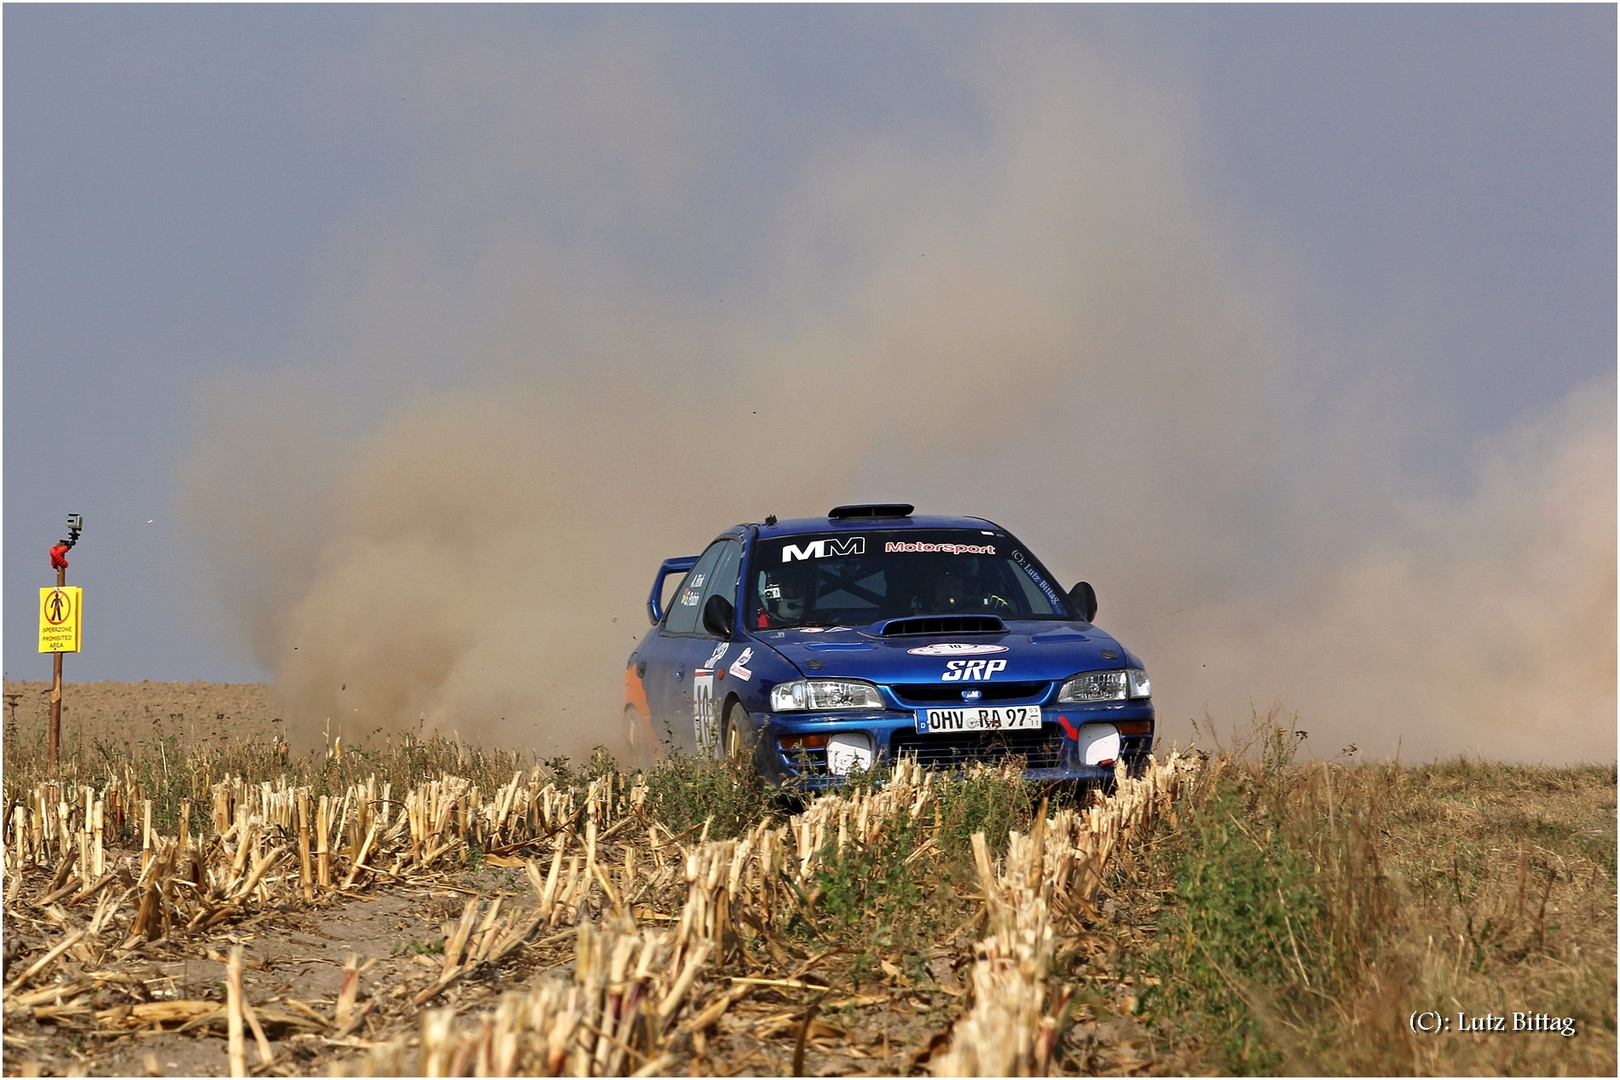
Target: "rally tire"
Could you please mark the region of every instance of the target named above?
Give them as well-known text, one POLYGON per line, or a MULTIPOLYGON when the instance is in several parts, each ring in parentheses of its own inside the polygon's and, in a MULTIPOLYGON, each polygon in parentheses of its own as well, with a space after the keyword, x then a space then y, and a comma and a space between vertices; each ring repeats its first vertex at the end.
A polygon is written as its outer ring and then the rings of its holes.
POLYGON ((629 759, 632 766, 644 767, 650 764, 652 756, 651 749, 648 745, 643 722, 639 712, 633 705, 626 705, 623 714, 623 731, 629 759))
POLYGON ((721 743, 725 760, 735 766, 753 768, 755 734, 752 719, 740 701, 733 700, 727 709, 723 723, 721 743))

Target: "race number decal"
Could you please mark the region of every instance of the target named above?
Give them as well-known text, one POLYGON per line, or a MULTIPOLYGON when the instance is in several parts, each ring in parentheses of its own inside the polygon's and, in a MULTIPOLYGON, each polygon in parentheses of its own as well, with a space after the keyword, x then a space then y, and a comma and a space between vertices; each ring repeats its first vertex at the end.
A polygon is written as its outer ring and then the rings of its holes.
POLYGON ((719 725, 718 707, 714 699, 714 670, 707 668, 694 669, 692 699, 695 737, 700 751, 712 754, 718 745, 719 725))

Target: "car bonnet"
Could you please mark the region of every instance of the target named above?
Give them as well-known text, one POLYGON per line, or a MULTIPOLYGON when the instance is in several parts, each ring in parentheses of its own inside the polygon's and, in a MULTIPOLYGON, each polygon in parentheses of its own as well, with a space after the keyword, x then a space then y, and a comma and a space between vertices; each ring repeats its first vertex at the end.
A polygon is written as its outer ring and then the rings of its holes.
POLYGON ((1007 682, 1054 681, 1082 671, 1127 667, 1131 660, 1121 645, 1108 634, 1086 623, 1010 622, 1006 633, 913 635, 885 638, 852 627, 758 630, 752 635, 781 654, 808 676, 857 678, 882 684, 971 680, 1007 682))

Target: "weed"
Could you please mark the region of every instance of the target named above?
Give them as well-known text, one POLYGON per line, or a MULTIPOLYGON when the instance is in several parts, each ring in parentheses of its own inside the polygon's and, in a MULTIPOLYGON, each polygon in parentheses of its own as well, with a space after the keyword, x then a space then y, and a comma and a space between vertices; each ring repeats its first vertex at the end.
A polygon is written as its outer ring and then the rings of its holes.
POLYGON ((763 818, 773 815, 773 795, 755 772, 741 765, 675 752, 645 773, 651 813, 676 835, 699 828, 707 821, 709 838, 718 839, 741 835, 763 818))
POLYGON ((620 773, 619 764, 609 749, 605 746, 599 744, 593 748, 592 753, 585 767, 585 780, 597 780, 620 773))
POLYGON ((1142 841, 1146 872, 1165 897, 1155 937, 1126 962, 1144 975, 1143 1009, 1156 1015, 1160 1050, 1193 1047, 1205 1067, 1232 1073, 1511 1073, 1555 1071, 1613 1073, 1615 1057, 1615 980, 1614 789, 1608 766, 1553 769, 1459 760, 1428 765, 1302 763, 1294 757, 1297 730, 1273 713, 1256 717, 1249 736, 1232 741, 1246 756, 1218 755, 1177 829, 1142 841), (1431 1038, 1415 1036, 1406 1020, 1414 1009, 1461 1009, 1472 1013, 1530 1011, 1574 1017, 1583 1040, 1431 1038))
POLYGON ((1309 852, 1286 841, 1276 821, 1266 821, 1241 786, 1228 782, 1193 819, 1176 866, 1176 902, 1168 911, 1163 931, 1170 946, 1157 954, 1149 968, 1159 979, 1165 1007, 1189 1017, 1216 1046, 1224 1070, 1239 1074, 1268 1071, 1282 1061, 1256 1014, 1280 1011, 1293 1021, 1321 988, 1312 984, 1312 969, 1322 982, 1323 961, 1332 948, 1322 935, 1327 920, 1309 852))
POLYGON ((827 931, 840 936, 849 931, 870 950, 891 951, 911 944, 917 928, 913 916, 926 897, 923 875, 908 858, 920 845, 918 822, 903 816, 892 829, 880 835, 868 848, 851 841, 842 852, 833 852, 826 869, 818 875, 815 885, 819 898, 817 907, 827 918, 822 922, 827 931))
POLYGON ((1009 831, 1027 829, 1038 801, 1034 785, 1021 780, 1021 761, 1002 767, 977 766, 936 787, 939 822, 939 844, 944 851, 971 853, 970 839, 973 833, 983 831, 995 851, 1003 851, 1009 831))

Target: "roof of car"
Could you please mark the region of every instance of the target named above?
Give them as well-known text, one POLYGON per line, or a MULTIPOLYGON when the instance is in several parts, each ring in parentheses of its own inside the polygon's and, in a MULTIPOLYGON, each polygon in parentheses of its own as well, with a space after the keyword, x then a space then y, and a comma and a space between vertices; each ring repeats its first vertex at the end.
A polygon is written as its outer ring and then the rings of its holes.
POLYGON ((1001 530, 999 526, 982 518, 926 515, 912 515, 907 516, 877 518, 871 517, 850 518, 812 517, 783 520, 771 525, 759 525, 758 536, 762 539, 811 533, 911 529, 941 530, 948 529, 1001 530))

